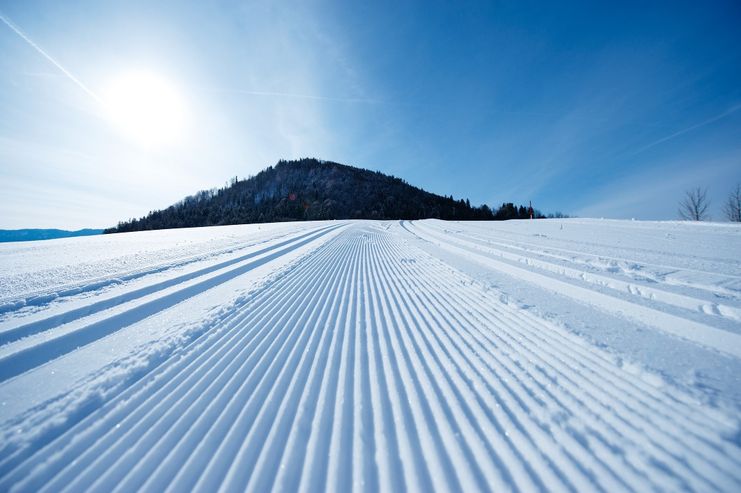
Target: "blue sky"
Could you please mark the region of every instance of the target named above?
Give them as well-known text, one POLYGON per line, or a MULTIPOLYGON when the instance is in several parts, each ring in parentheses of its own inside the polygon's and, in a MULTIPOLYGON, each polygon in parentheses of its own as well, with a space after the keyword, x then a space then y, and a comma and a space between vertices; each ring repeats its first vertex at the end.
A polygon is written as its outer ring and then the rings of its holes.
POLYGON ((738 1, 672 2, 383 2, 268 2, 36 1, 0 2, 0 13, 27 38, 0 22, 0 177, 4 189, 0 205, 0 228, 43 227, 102 227, 166 206, 195 191, 224 184, 231 176, 249 176, 282 158, 312 156, 394 174, 431 191, 493 205, 506 201, 528 202, 547 212, 561 211, 582 216, 675 220, 678 200, 689 186, 708 187, 713 219, 722 219, 720 205, 741 176, 741 5, 738 1), (157 75, 177 91, 185 123, 174 140, 155 146, 142 146, 110 121, 98 98, 111 82, 133 71, 157 75))

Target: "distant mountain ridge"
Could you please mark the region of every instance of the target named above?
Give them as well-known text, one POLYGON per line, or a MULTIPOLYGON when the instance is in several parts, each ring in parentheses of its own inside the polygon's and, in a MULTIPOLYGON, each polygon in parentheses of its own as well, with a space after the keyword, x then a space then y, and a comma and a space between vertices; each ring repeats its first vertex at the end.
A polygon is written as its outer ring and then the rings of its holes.
POLYGON ((0 242, 34 241, 69 237, 86 236, 102 234, 104 230, 100 229, 88 229, 72 231, 57 229, 28 229, 6 230, 0 230, 0 242))
POLYGON ((116 227, 105 229, 106 233, 157 229, 284 221, 348 219, 411 219, 434 218, 450 220, 489 220, 530 217, 526 207, 506 203, 495 213, 486 205, 473 208, 468 200, 459 200, 434 194, 413 186, 394 176, 328 161, 306 158, 292 161, 282 160, 253 176, 244 180, 234 179, 224 188, 201 191, 165 209, 151 212, 145 217, 120 222, 116 227))

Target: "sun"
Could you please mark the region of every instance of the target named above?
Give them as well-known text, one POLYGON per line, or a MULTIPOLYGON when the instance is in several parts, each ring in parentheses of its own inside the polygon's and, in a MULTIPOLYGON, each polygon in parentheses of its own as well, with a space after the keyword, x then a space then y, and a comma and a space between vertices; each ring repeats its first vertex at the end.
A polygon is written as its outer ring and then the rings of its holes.
POLYGON ((186 105, 177 86, 163 77, 154 73, 136 71, 122 74, 114 78, 101 94, 107 117, 125 136, 141 146, 147 148, 177 144, 183 140, 187 117, 186 105))

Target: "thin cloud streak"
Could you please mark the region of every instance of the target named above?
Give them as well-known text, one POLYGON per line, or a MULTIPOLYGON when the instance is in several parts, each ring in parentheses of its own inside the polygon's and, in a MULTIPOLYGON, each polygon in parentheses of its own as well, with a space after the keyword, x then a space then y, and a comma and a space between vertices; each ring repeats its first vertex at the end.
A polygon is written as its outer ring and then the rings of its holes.
POLYGON ((29 72, 25 71, 20 74, 28 77, 43 78, 65 78, 67 75, 55 72, 29 72))
POLYGON ((385 102, 380 100, 365 98, 342 98, 308 94, 292 93, 279 92, 261 91, 255 91, 236 89, 218 89, 211 91, 215 92, 241 94, 259 96, 282 97, 305 99, 324 101, 344 102, 355 103, 380 104, 385 104, 385 102))
MULTIPOLYGON (((344 98, 319 95, 266 91, 257 91, 237 89, 213 89, 209 92, 229 93, 259 96, 282 97, 323 101, 387 105, 422 108, 444 108, 444 105, 432 102, 419 103, 407 102, 395 102, 370 98, 344 98)), ((607 123, 612 120, 608 118, 593 117, 586 115, 573 115, 566 112, 539 112, 497 109, 492 109, 488 111, 492 114, 525 116, 529 117, 558 119, 566 117, 575 120, 580 120, 595 123, 607 123)), ((660 125, 648 123, 636 122, 631 125, 654 128, 660 125)))
POLYGON ((651 148, 673 139, 679 136, 715 122, 736 112, 741 109, 741 104, 737 104, 729 109, 715 116, 669 135, 646 145, 633 152, 633 156, 637 155, 651 148))
MULTIPOLYGON (((239 94, 258 96, 281 97, 322 101, 387 105, 420 108, 444 108, 444 105, 434 102, 426 102, 422 103, 391 101, 369 98, 346 98, 297 93, 269 91, 259 91, 239 89, 209 89, 208 92, 239 94)), ((542 112, 496 109, 489 109, 488 113, 511 116, 519 116, 539 118, 561 119, 567 117, 572 120, 596 123, 607 123, 613 121, 609 118, 575 114, 570 114, 566 112, 542 112)), ((633 122, 629 124, 636 126, 654 128, 663 126, 653 123, 633 122)))
POLYGON ((103 104, 103 103, 99 96, 88 87, 37 44, 27 35, 11 20, 0 11, 0 20, 14 32, 45 58, 98 103, 103 104))

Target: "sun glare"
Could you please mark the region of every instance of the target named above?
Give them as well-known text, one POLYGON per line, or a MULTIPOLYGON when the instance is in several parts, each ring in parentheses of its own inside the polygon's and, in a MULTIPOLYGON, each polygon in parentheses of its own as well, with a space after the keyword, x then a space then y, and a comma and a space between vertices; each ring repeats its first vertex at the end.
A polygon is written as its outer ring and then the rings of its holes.
POLYGON ((155 74, 143 72, 132 72, 116 77, 102 94, 107 116, 123 134, 143 147, 151 147, 175 144, 182 140, 186 124, 187 113, 183 99, 176 86, 166 79, 155 74))

